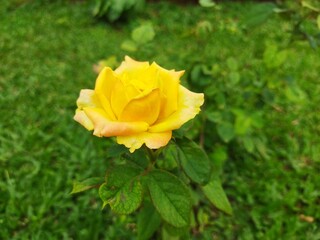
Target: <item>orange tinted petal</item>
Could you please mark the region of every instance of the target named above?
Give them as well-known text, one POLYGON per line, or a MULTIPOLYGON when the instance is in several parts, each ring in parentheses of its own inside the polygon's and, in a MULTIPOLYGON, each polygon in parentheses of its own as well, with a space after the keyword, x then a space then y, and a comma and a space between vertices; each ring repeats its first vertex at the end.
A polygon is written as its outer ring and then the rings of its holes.
POLYGON ((95 90, 87 89, 82 89, 80 92, 80 94, 77 100, 77 104, 78 108, 82 109, 85 107, 97 107, 101 106, 97 97, 94 91, 95 90))
POLYGON ((79 99, 78 97, 77 102, 77 104, 78 108, 74 117, 74 120, 78 122, 86 128, 86 129, 91 130, 93 129, 93 124, 92 122, 87 116, 83 110, 83 108, 88 107, 99 107, 100 105, 98 100, 94 91, 89 89, 84 89, 80 91, 79 99))
POLYGON ((146 132, 136 134, 129 136, 121 136, 117 137, 117 140, 118 144, 122 144, 126 146, 126 147, 130 149, 130 152, 134 152, 137 148, 138 149, 145 143, 148 148, 153 149, 157 149, 166 145, 167 145, 170 140, 172 136, 172 132, 171 131, 167 131, 167 132, 158 133, 154 133, 146 132))
POLYGON ((160 96, 159 89, 154 89, 147 95, 143 96, 140 98, 135 98, 130 101, 125 107, 120 115, 119 120, 122 121, 132 122, 133 121, 142 121, 147 123, 150 125, 154 123, 157 119, 159 114, 160 108, 160 96))
POLYGON ((204 95, 201 93, 195 93, 190 91, 184 87, 180 85, 179 87, 178 102, 178 107, 177 111, 172 114, 167 118, 160 120, 150 127, 148 131, 151 132, 163 132, 180 128, 183 124, 189 120, 194 118, 200 111, 200 107, 204 102, 204 95))
POLYGON ((83 110, 76 109, 76 113, 73 119, 82 125, 88 130, 93 130, 94 126, 92 122, 88 117, 83 110))
POLYGON ((137 133, 143 132, 147 130, 149 126, 147 123, 143 122, 117 122, 110 120, 103 109, 99 108, 93 108, 89 107, 87 108, 83 108, 85 113, 94 125, 94 132, 93 134, 99 137, 105 136, 106 137, 118 136, 127 135, 131 135, 137 133))

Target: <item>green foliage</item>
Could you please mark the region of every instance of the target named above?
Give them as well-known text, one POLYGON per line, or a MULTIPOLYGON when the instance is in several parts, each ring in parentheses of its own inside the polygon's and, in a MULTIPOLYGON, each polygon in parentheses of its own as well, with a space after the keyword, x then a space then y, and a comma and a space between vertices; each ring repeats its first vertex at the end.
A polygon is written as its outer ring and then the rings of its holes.
POLYGON ((213 177, 208 184, 202 187, 202 189, 205 195, 211 202, 214 206, 223 211, 229 214, 232 214, 232 209, 230 204, 224 192, 219 179, 215 177, 213 177))
POLYGON ((145 0, 96 0, 95 5, 92 12, 94 17, 103 18, 107 18, 108 21, 113 22, 133 11, 141 10, 145 2, 145 0))
POLYGON ((146 24, 138 27, 133 30, 131 36, 134 41, 139 44, 144 44, 150 41, 155 37, 155 33, 153 28, 151 24, 146 24))
POLYGON ((183 182, 173 175, 167 172, 159 170, 154 170, 148 174, 148 187, 150 194, 152 200, 155 207, 163 219, 167 222, 176 227, 183 227, 188 225, 190 220, 191 202, 190 195, 188 190, 186 186, 183 182))
POLYGON ((151 23, 145 23, 134 29, 131 33, 131 39, 127 39, 122 42, 121 47, 124 50, 129 52, 133 52, 137 51, 140 47, 145 47, 145 45, 153 40, 155 36, 155 32, 153 27, 151 23))
POLYGON ((92 188, 99 187, 104 181, 104 179, 99 177, 93 177, 80 182, 76 181, 73 184, 73 188, 71 194, 77 193, 80 192, 85 191, 92 188))
POLYGON ((252 5, 250 8, 245 17, 243 21, 243 25, 248 28, 250 28, 255 27, 262 24, 263 23, 274 13, 274 9, 276 8, 276 5, 272 3, 258 3, 260 4, 252 5))
POLYGON ((154 207, 150 202, 145 202, 145 203, 142 209, 141 209, 137 219, 138 239, 141 240, 146 240, 151 238, 153 234, 157 231, 160 226, 161 222, 161 218, 159 214, 154 207))
POLYGON ((191 180, 202 185, 208 182, 210 178, 211 171, 211 167, 209 159, 206 153, 194 142, 187 139, 178 140, 175 146, 177 153, 173 154, 177 162, 181 164, 182 168, 191 180))
POLYGON ((99 189, 99 195, 103 202, 103 207, 110 203, 111 209, 115 212, 119 214, 129 214, 134 211, 140 206, 142 199, 142 187, 138 177, 139 172, 140 171, 132 167, 119 165, 119 166, 112 168, 110 172, 107 173, 106 178, 106 183, 102 184, 99 189))

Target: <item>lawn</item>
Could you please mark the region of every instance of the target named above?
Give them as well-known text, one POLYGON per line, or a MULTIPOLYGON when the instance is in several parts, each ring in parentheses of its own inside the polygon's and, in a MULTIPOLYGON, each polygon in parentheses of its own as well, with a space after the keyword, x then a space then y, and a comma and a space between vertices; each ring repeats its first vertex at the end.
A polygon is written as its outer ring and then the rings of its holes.
POLYGON ((315 240, 320 239, 320 113, 320 53, 319 48, 313 48, 305 39, 294 39, 291 32, 292 22, 275 14, 257 26, 248 21, 250 10, 259 3, 220 2, 215 8, 205 8, 198 5, 163 2, 148 3, 144 11, 123 22, 111 23, 94 19, 90 13, 92 6, 84 1, 59 1, 55 3, 14 1, 1 6, 0 12, 0 140, 0 239, 135 239, 136 227, 136 215, 119 216, 111 212, 109 207, 101 210, 102 203, 95 189, 80 194, 70 195, 73 181, 85 179, 94 176, 103 176, 110 163, 107 157, 108 148, 114 144, 113 140, 95 137, 72 119, 80 89, 93 88, 96 75, 92 66, 103 59, 114 59, 119 64, 126 54, 140 61, 155 61, 162 66, 187 71, 181 82, 196 92, 205 92, 206 103, 200 115, 193 121, 192 130, 186 134, 199 142, 207 151, 223 181, 223 186, 233 208, 233 215, 229 216, 207 205, 198 211, 196 218, 198 224, 191 235, 192 239, 302 239, 315 240), (132 30, 147 23, 152 25, 156 36, 148 42, 133 47, 123 42, 132 42, 132 30))

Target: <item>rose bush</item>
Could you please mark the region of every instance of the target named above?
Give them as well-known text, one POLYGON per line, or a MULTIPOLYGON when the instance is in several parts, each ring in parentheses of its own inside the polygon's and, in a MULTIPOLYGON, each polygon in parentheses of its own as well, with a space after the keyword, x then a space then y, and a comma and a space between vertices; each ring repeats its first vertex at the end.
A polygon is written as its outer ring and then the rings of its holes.
POLYGON ((74 119, 89 130, 93 130, 94 135, 100 137, 117 137, 117 142, 124 145, 129 148, 131 152, 139 148, 144 144, 151 149, 157 149, 167 144, 171 138, 173 130, 180 128, 184 123, 193 118, 199 113, 200 107, 204 101, 204 95, 201 93, 196 93, 192 92, 180 85, 180 77, 183 75, 184 71, 167 70, 161 67, 154 62, 151 65, 147 62, 137 62, 126 55, 125 59, 115 71, 106 66, 100 73, 96 81, 95 90, 87 89, 81 90, 80 95, 77 101, 77 108, 74 119))

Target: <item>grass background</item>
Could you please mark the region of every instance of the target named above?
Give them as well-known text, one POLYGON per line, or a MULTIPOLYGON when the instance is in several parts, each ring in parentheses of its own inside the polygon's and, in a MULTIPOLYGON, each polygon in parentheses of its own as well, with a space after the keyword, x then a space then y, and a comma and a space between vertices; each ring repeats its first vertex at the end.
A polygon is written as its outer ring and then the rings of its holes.
MULTIPOLYGON (((253 112, 255 107, 264 113, 265 123, 261 131, 266 143, 258 155, 248 153, 243 150, 240 139, 227 144, 221 141, 213 146, 209 139, 207 148, 213 157, 219 155, 218 149, 222 149, 224 187, 234 209, 234 216, 230 217, 209 208, 211 220, 205 224, 203 239, 320 239, 320 181, 319 106, 320 96, 319 73, 320 67, 319 50, 314 50, 304 41, 290 42, 290 22, 274 17, 259 27, 244 31, 239 24, 248 8, 257 3, 220 3, 218 10, 206 9, 192 5, 179 5, 171 3, 148 3, 146 10, 135 18, 125 23, 108 24, 96 21, 90 16, 90 4, 83 2, 51 3, 31 3, 18 5, 19 1, 1 6, 0 31, 0 182, 0 239, 134 239, 135 225, 135 215, 117 217, 107 209, 101 211, 101 204, 97 192, 91 191, 84 194, 70 195, 73 180, 80 180, 94 176, 103 176, 109 163, 105 156, 112 141, 93 137, 72 119, 79 90, 85 88, 93 88, 96 75, 92 70, 92 65, 101 59, 114 55, 120 62, 127 54, 139 60, 156 61, 165 68, 187 69, 187 75, 183 80, 184 84, 192 85, 189 74, 195 63, 202 62, 219 66, 217 83, 238 97, 245 88, 240 86, 228 87, 226 82, 228 70, 226 60, 230 58, 236 59, 242 76, 257 80, 246 82, 250 90, 260 93, 259 80, 275 91, 276 103, 262 107, 233 97, 227 98, 227 103, 253 112), (152 21, 156 34, 155 40, 131 54, 120 47, 122 40, 129 39, 132 29, 147 21, 152 21), (284 64, 276 68, 268 68, 263 60, 265 49, 270 42, 281 48, 289 49, 289 56, 284 64), (211 22, 214 30, 211 35, 201 38, 196 34, 198 24, 205 20, 211 22), (294 80, 294 91, 283 81, 289 77, 294 80), (313 221, 308 222, 301 215, 313 217, 313 221)), ((194 84, 194 88, 200 91, 208 91, 200 84, 194 84)), ((212 100, 212 105, 217 104, 217 100, 212 100)))

